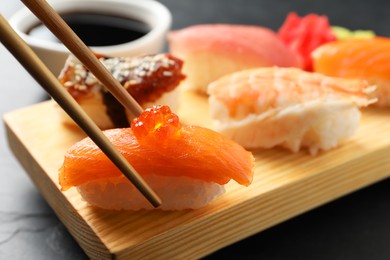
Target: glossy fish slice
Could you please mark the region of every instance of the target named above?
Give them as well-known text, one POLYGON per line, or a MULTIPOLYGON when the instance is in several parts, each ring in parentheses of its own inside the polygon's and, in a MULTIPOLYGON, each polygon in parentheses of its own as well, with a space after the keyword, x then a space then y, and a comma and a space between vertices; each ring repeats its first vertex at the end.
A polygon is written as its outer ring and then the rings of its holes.
POLYGON ((376 105, 390 107, 390 39, 383 37, 375 37, 367 39, 347 39, 325 44, 317 49, 313 53, 314 67, 314 71, 331 76, 349 78, 363 79, 368 81, 370 85, 375 85, 376 89, 371 95, 379 99, 376 105))

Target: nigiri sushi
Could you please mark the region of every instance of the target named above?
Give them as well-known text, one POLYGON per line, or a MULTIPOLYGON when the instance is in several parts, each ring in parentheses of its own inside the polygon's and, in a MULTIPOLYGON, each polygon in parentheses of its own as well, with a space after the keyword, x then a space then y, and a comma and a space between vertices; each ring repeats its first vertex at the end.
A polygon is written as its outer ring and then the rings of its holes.
MULTIPOLYGON (((178 105, 178 97, 177 86, 186 76, 181 72, 183 61, 169 54, 157 54, 137 57, 100 57, 99 60, 111 71, 113 75, 135 99, 139 104, 145 108, 156 104, 169 105, 174 111, 178 105)), ((59 76, 59 80, 62 84, 101 129, 107 129, 117 127, 127 127, 130 125, 131 117, 119 102, 114 98, 82 63, 78 59, 71 55, 68 58, 59 76)), ((71 119, 64 113, 62 113, 65 123, 72 123, 71 119)))
POLYGON ((239 70, 257 67, 272 66, 274 65, 282 67, 301 67, 301 61, 298 56, 287 48, 272 30, 264 27, 244 25, 218 24, 201 24, 170 32, 168 36, 169 49, 172 54, 184 60, 183 72, 187 75, 184 85, 189 89, 203 93, 207 93, 207 85, 222 76, 239 70))
POLYGON ((228 75, 210 84, 208 89, 211 114, 216 130, 233 139, 243 146, 250 149, 261 148, 270 148, 276 146, 283 146, 297 153, 301 147, 307 147, 313 156, 320 150, 328 150, 336 146, 343 140, 353 135, 359 124, 360 114, 359 108, 367 106, 376 100, 368 98, 368 93, 372 91, 365 81, 329 77, 316 73, 306 72, 296 68, 285 68, 271 67, 246 70, 228 75))
POLYGON ((326 44, 320 47, 313 52, 314 67, 314 71, 327 75, 332 76, 348 78, 355 78, 367 80, 371 84, 376 86, 376 90, 371 94, 378 99, 377 106, 386 107, 390 107, 390 38, 380 37, 374 37, 367 39, 357 38, 342 40, 326 44))
MULTIPOLYGON (((110 129, 103 132, 108 138, 152 188, 162 200, 161 210, 172 210, 193 209, 203 207, 225 192, 223 185, 232 179, 241 184, 247 186, 252 182, 253 175, 254 159, 253 155, 242 147, 228 138, 210 129, 194 126, 181 125, 178 116, 170 111, 168 106, 155 106, 145 110, 140 116, 132 121, 131 128, 110 129)), ((128 210, 151 209, 152 207, 148 202, 88 137, 70 147, 67 152, 62 166, 59 171, 59 183, 64 191, 75 185, 84 199, 92 205, 106 209, 121 210, 128 210)))

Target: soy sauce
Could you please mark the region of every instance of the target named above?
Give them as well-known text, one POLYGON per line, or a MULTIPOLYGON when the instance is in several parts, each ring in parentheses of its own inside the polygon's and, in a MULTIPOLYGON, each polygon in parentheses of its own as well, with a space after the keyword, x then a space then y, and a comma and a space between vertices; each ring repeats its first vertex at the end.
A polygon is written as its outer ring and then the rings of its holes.
MULTIPOLYGON (((145 23, 141 21, 112 15, 96 13, 73 12, 71 13, 63 13, 61 16, 65 21, 84 42, 87 46, 105 46, 121 44, 135 40, 143 36, 149 32, 151 28, 145 23)), ((61 42, 41 23, 33 27, 28 32, 28 34, 37 38, 54 42, 61 42)))

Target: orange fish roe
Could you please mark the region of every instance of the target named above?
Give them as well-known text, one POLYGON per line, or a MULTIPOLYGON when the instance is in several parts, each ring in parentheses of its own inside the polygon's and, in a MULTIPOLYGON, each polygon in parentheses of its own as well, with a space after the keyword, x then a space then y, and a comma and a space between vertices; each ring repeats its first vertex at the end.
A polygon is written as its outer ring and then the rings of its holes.
POLYGON ((169 138, 174 138, 180 136, 181 124, 180 124, 178 116, 172 112, 168 106, 154 106, 145 110, 140 116, 134 119, 131 124, 131 127, 135 136, 139 142, 143 142, 143 141, 154 144, 160 144, 169 138))

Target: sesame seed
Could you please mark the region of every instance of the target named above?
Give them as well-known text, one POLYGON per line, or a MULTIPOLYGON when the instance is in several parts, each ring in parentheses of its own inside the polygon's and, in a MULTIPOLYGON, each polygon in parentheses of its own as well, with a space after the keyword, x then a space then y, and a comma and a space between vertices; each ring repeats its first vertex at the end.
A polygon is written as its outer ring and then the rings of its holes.
POLYGON ((87 86, 82 84, 81 85, 77 85, 77 87, 79 90, 83 91, 87 90, 87 86))
POLYGON ((89 76, 87 78, 86 76, 85 83, 85 84, 90 85, 96 84, 97 82, 96 78, 89 76))
MULTIPOLYGON (((170 67, 175 65, 175 61, 168 58, 166 54, 158 54, 156 55, 144 56, 139 58, 129 57, 99 58, 100 62, 110 71, 115 78, 123 84, 126 82, 126 86, 137 84, 143 81, 145 77, 151 76, 162 67, 162 75, 166 77, 174 76, 171 71, 167 71, 170 67)), ((63 84, 67 87, 73 87, 79 90, 86 90, 92 86, 98 87, 100 89, 105 89, 102 85, 89 70, 85 67, 75 58, 69 66, 74 68, 74 76, 73 80, 68 81, 63 84)))
POLYGON ((65 87, 72 87, 74 85, 73 82, 69 81, 66 81, 64 84, 65 87))

